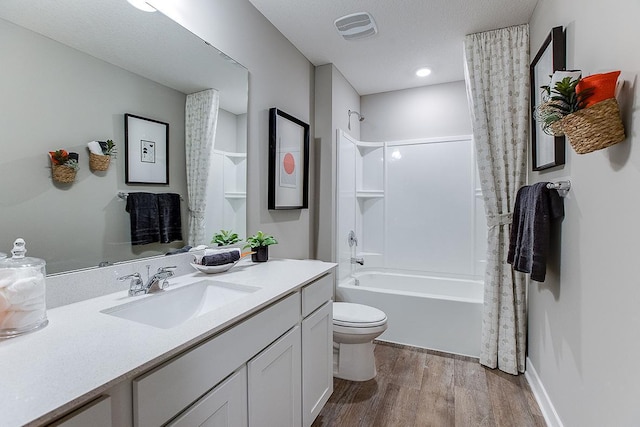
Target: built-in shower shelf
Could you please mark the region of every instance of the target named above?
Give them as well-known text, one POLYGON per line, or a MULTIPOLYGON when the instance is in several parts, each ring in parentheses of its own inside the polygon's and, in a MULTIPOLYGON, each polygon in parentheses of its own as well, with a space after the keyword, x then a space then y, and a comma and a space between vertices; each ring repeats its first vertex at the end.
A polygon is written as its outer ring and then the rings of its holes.
POLYGON ((225 192, 225 198, 230 199, 245 199, 246 197, 246 193, 244 192, 225 192))
POLYGON ((357 191, 356 193, 356 197, 360 199, 382 198, 384 198, 384 193, 385 192, 381 191, 365 190, 367 191, 357 191))

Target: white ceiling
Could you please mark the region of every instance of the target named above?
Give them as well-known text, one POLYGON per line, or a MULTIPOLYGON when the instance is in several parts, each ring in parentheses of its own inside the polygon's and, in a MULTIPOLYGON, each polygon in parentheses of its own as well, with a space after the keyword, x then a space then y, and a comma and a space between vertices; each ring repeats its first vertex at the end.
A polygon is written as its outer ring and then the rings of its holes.
POLYGON ((463 40, 467 34, 521 24, 528 22, 538 0, 311 0, 248 0, 315 65, 334 64, 358 92, 362 95, 462 80, 464 76, 463 63, 463 40), (377 23, 378 34, 370 38, 346 42, 338 33, 333 23, 336 18, 356 12, 369 12, 377 23), (424 79, 414 75, 418 68, 427 66, 432 69, 432 74, 424 79))
MULTIPOLYGON (((98 1, 76 0, 0 0, 0 18, 7 20, 112 64, 187 94, 211 88, 220 90, 220 107, 235 114, 246 113, 247 105, 248 77, 247 70, 170 19, 159 13, 148 13, 137 10, 124 0, 102 0, 98 1)), ((20 55, 17 46, 14 54, 20 55)))

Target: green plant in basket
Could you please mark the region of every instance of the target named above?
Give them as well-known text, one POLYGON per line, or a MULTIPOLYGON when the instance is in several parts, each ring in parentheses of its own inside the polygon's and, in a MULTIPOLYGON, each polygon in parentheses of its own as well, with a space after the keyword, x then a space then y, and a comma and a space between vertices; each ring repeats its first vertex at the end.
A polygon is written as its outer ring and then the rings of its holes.
POLYGON ((241 240, 237 234, 231 230, 226 230, 222 229, 213 236, 211 243, 215 243, 219 246, 225 246, 237 243, 241 240))
POLYGON ((261 231, 258 231, 255 235, 247 237, 246 241, 247 243, 243 248, 250 248, 254 249, 260 247, 264 247, 278 243, 276 239, 273 236, 265 234, 261 231))
POLYGON ((100 144, 104 155, 112 156, 112 157, 116 158, 117 152, 117 147, 113 141, 113 140, 108 139, 105 143, 105 145, 100 144))
POLYGON ((543 131, 548 134, 553 135, 558 134, 559 130, 555 126, 557 122, 566 116, 579 110, 584 108, 588 97, 592 95, 592 91, 588 89, 576 94, 576 87, 580 79, 571 80, 571 77, 566 77, 557 82, 553 88, 548 85, 540 87, 546 92, 547 101, 535 108, 535 117, 541 124, 543 131))

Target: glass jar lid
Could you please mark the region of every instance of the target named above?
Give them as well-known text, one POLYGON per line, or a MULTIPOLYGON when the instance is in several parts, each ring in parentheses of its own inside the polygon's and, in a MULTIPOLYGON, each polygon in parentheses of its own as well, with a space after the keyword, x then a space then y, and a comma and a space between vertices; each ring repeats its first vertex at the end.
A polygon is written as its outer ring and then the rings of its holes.
POLYGON ((0 268, 12 268, 35 267, 43 267, 46 263, 44 260, 32 257, 26 257, 25 255, 27 251, 24 239, 19 238, 15 240, 13 249, 11 251, 13 255, 11 258, 0 259, 0 268))

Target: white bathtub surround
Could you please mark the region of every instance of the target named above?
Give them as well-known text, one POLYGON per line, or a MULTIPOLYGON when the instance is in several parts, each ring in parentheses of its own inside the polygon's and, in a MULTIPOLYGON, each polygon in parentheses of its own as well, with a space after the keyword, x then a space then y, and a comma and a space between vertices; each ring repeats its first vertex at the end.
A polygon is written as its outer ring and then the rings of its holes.
POLYGON ((526 183, 527 161, 529 94, 529 32, 527 24, 518 26, 469 35, 465 41, 466 77, 478 163, 488 225, 488 245, 485 281, 485 307, 483 320, 480 362, 488 367, 496 368, 515 375, 525 370, 526 343, 526 292, 524 275, 513 273, 506 261, 509 240, 508 229, 517 190, 526 183))
POLYGON ((351 279, 340 281, 337 287, 336 294, 338 300, 347 301, 356 301, 382 310, 388 317, 388 329, 377 339, 379 340, 473 357, 479 357, 483 298, 483 282, 479 280, 428 276, 414 273, 380 269, 367 269, 356 274, 351 279))
POLYGON ((187 173, 187 185, 189 196, 189 221, 188 244, 192 246, 209 242, 204 235, 205 224, 204 215, 206 207, 207 189, 210 166, 210 155, 215 140, 219 102, 219 92, 213 88, 196 93, 187 95, 185 111, 185 142, 187 173))

